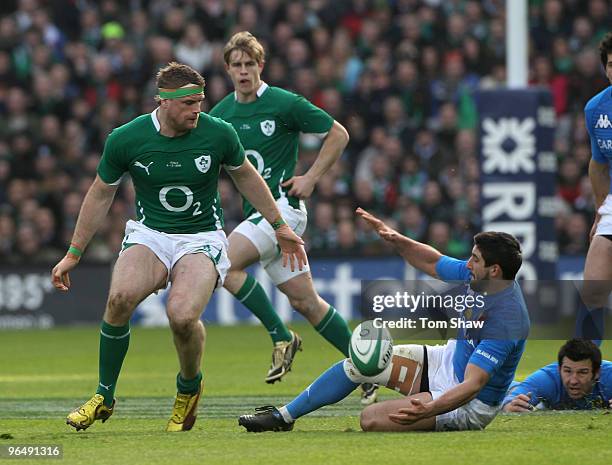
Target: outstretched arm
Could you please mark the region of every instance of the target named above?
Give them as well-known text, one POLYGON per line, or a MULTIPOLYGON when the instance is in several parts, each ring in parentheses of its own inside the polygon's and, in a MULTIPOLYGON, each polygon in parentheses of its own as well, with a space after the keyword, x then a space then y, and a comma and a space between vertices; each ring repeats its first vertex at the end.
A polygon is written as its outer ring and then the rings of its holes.
POLYGON ((435 278, 439 278, 436 269, 436 265, 442 256, 442 254, 432 247, 417 241, 411 239, 401 234, 387 225, 381 220, 363 209, 359 208, 355 212, 371 225, 381 238, 390 243, 401 256, 411 265, 435 278))
POLYGON ((71 243, 71 247, 66 255, 52 270, 52 282, 55 287, 60 290, 65 291, 69 290, 70 284, 69 271, 73 269, 78 263, 80 259, 79 253, 84 251, 94 234, 98 230, 105 218, 116 193, 118 186, 105 184, 97 175, 86 195, 80 210, 75 229, 71 243))
POLYGON ((246 158, 243 164, 239 168, 228 170, 228 174, 232 177, 233 181, 240 192, 262 215, 273 227, 280 247, 283 254, 283 265, 286 266, 288 262, 293 272, 296 267, 301 270, 307 263, 307 258, 303 245, 304 243, 302 239, 294 233, 292 229, 285 223, 270 191, 264 180, 250 162, 246 158))
POLYGON ((340 157, 349 140, 349 135, 345 128, 335 120, 324 140, 316 160, 308 171, 302 176, 294 176, 282 184, 283 187, 290 187, 288 194, 300 198, 308 198, 312 193, 316 184, 320 179, 340 157))

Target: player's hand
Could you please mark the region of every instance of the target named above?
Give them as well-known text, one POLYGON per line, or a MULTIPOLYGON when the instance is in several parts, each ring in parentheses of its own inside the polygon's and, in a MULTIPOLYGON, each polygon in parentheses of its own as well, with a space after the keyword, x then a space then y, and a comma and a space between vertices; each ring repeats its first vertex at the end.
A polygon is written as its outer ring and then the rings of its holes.
POLYGON ((70 281, 69 272, 76 267, 79 262, 79 258, 72 254, 68 253, 52 270, 51 275, 51 281, 55 288, 65 292, 69 290, 71 284, 70 281))
POLYGON ((383 221, 366 211, 361 208, 357 208, 356 213, 368 223, 369 223, 381 238, 391 243, 395 243, 400 242, 403 236, 398 232, 385 224, 383 221))
POLYGON ((308 263, 306 253, 304 247, 304 241, 286 224, 284 224, 274 231, 280 248, 283 255, 283 265, 285 268, 289 262, 291 272, 295 271, 296 266, 301 271, 308 263))
POLYGON ((520 394, 515 397, 508 403, 502 408, 506 412, 517 412, 515 413, 529 412, 534 410, 534 406, 530 404, 531 392, 525 394, 520 394))
POLYGON ((594 221, 589 234, 589 243, 592 242, 594 236, 596 232, 598 224, 600 220, 601 216, 599 213, 596 213, 594 221))
POLYGON ((308 176, 294 176, 286 181, 282 183, 282 187, 289 187, 288 195, 297 197, 301 199, 305 199, 310 197, 314 189, 316 182, 308 176))
POLYGON ((410 404, 409 406, 398 409, 397 413, 388 414, 389 419, 394 422, 403 425, 408 425, 416 422, 422 419, 432 416, 433 406, 432 407, 433 402, 424 402, 418 398, 409 398, 410 404))

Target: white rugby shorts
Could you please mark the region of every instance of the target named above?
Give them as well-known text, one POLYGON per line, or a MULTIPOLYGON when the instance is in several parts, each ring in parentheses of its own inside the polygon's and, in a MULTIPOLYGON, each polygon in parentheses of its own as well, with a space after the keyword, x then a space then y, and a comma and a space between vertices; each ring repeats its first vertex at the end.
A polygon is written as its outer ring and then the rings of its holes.
MULTIPOLYGON (((282 261, 282 254, 279 249, 274 230, 268 222, 262 217, 260 213, 256 212, 238 225, 234 230, 247 238, 257 248, 260 258, 260 263, 275 285, 279 285, 301 274, 309 272, 308 264, 301 269, 296 269, 292 272, 289 266, 283 268, 282 261)), ((303 234, 307 225, 307 213, 304 204, 301 200, 299 210, 289 205, 287 198, 283 197, 275 201, 284 220, 299 237, 303 234)))
MULTIPOLYGON (((501 406, 491 406, 477 399, 473 400, 452 411, 436 416, 436 431, 482 430, 490 423, 501 410, 501 406)), ((453 356, 455 351, 456 341, 451 339, 445 345, 427 346, 429 382, 429 389, 434 400, 438 398, 447 391, 459 384, 453 368, 453 356)))
POLYGON ((219 276, 216 287, 221 287, 230 267, 230 263, 227 253, 228 243, 225 233, 221 230, 212 231, 190 234, 173 234, 156 231, 134 220, 129 220, 126 224, 125 233, 120 254, 132 244, 138 244, 146 246, 157 256, 167 269, 169 277, 174 265, 185 255, 190 254, 203 253, 211 259, 219 276))
POLYGON ((598 210, 598 212, 601 216, 596 229, 595 235, 612 235, 612 195, 608 194, 606 198, 603 203, 598 210))

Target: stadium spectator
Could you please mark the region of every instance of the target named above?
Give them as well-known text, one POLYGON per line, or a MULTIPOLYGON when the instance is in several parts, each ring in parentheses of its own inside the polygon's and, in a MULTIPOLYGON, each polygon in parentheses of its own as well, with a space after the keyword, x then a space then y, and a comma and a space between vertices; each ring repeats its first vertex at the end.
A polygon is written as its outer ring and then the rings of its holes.
MULTIPOLYGON (((210 109, 230 90, 223 72, 222 45, 236 28, 249 28, 263 37, 271 53, 263 77, 268 83, 292 89, 326 109, 348 129, 352 139, 343 157, 349 161, 337 175, 349 189, 342 194, 357 202, 368 201, 378 214, 390 215, 388 202, 375 202, 375 185, 362 172, 369 169, 373 146, 384 158, 388 155, 379 133, 400 139, 400 159, 387 160, 393 188, 401 194, 402 159, 416 155, 428 181, 447 189, 441 173, 448 162, 465 166, 460 141, 471 139, 470 155, 476 157, 475 115, 471 92, 478 88, 497 88, 505 82, 505 21, 501 1, 434 2, 418 0, 407 2, 291 2, 286 5, 278 0, 181 2, 49 2, 41 0, 21 0, 13 12, 0 18, 0 135, 9 148, 0 158, 10 165, 10 179, 35 179, 33 196, 43 196, 42 204, 47 204, 53 176, 63 184, 76 184, 91 155, 99 158, 107 132, 139 114, 152 110, 153 83, 148 76, 177 55, 207 74, 209 84, 205 108, 210 109), (31 169, 44 146, 49 148, 47 164, 54 169, 41 176, 31 169)), ((607 86, 594 48, 612 21, 612 10, 605 0, 588 1, 550 0, 530 4, 530 36, 532 41, 533 83, 551 88, 558 116, 556 149, 561 163, 568 159, 578 160, 578 173, 568 180, 560 177, 560 198, 571 210, 583 210, 581 201, 588 160, 581 159, 586 143, 582 109, 590 97, 607 86), (561 196, 563 192, 580 192, 574 201, 561 196)), ((461 171, 470 203, 477 206, 477 178, 461 171)), ((14 207, 1 193, 7 186, 0 182, 0 204, 14 207)), ((237 192, 228 192, 226 206, 239 200, 237 192)), ((65 214, 56 204, 53 209, 58 225, 65 214)), ((311 253, 331 253, 312 246, 311 253)), ((239 221, 228 212, 229 224, 239 221)), ((61 202, 57 187, 54 203, 61 202)), ((312 208, 319 199, 315 191, 312 208)), ((445 221, 453 224, 453 213, 445 221)))
POLYGON ((599 408, 612 408, 612 362, 603 360, 599 347, 589 340, 573 339, 566 342, 559 350, 557 362, 548 365, 530 374, 524 381, 511 386, 508 393, 503 402, 503 411, 508 412, 529 412, 542 409, 565 410, 581 410, 599 408))

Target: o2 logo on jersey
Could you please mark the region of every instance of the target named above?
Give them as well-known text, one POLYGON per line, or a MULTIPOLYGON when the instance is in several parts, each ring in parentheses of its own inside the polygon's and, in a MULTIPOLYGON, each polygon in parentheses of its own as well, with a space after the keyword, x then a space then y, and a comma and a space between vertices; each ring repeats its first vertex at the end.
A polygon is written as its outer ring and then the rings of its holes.
POLYGON ((211 165, 211 156, 209 155, 203 155, 193 160, 196 166, 196 167, 200 172, 205 173, 208 171, 211 165))
POLYGON ((272 136, 275 131, 275 121, 273 120, 265 120, 261 122, 260 121, 260 126, 262 133, 266 136, 272 136))
POLYGON ((201 201, 193 202, 193 193, 189 187, 185 186, 166 186, 161 189, 159 193, 159 198, 160 202, 165 209, 172 212, 183 212, 190 208, 192 205, 195 207, 192 216, 197 216, 203 213, 201 209, 201 201), (183 205, 177 206, 173 206, 168 202, 167 197, 172 190, 176 190, 180 191, 185 195, 185 199, 183 205))
POLYGON ((261 154, 255 150, 249 149, 245 151, 245 156, 250 159, 253 164, 264 180, 271 178, 271 168, 265 168, 264 160, 261 154))

